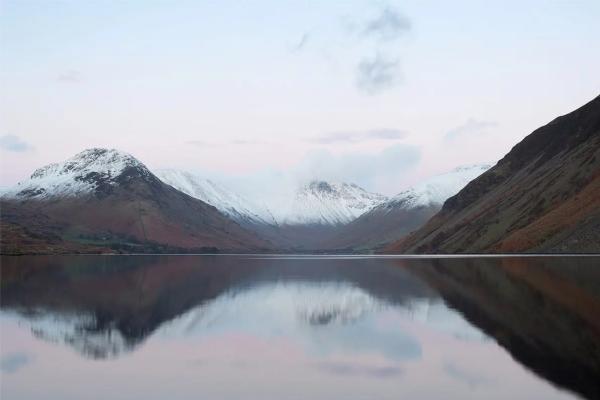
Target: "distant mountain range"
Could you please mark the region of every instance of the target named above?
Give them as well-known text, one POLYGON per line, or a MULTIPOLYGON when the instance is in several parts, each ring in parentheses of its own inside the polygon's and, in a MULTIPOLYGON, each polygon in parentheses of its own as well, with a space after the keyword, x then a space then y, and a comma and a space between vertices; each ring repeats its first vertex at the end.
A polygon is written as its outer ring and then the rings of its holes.
POLYGON ((150 171, 143 163, 126 153, 107 149, 88 149, 61 163, 50 164, 35 171, 30 178, 4 191, 1 196, 2 253, 137 252, 365 252, 378 251, 412 253, 503 252, 599 252, 600 246, 600 96, 581 108, 537 130, 518 144, 496 166, 482 165, 463 166, 423 181, 391 198, 367 191, 352 183, 315 180, 300 186, 283 198, 266 198, 258 204, 222 184, 185 171, 169 170, 150 171))
POLYGON ((216 249, 232 251, 334 251, 364 249, 368 246, 360 240, 361 235, 368 235, 372 244, 386 243, 398 237, 393 235, 405 229, 415 228, 440 208, 445 199, 456 192, 473 177, 484 171, 488 166, 460 167, 450 173, 435 177, 390 199, 383 195, 369 192, 354 184, 339 182, 312 181, 298 187, 285 198, 257 204, 224 185, 188 172, 169 169, 151 171, 131 155, 115 150, 89 148, 63 163, 51 164, 34 171, 30 178, 5 191, 2 195, 3 215, 3 251, 18 252, 44 252, 99 251, 106 247, 126 251, 207 251, 216 249), (401 210, 412 223, 399 230, 390 225, 389 210, 401 210), (382 219, 373 225, 363 222, 377 219, 380 214, 382 219), (356 235, 351 231, 356 226, 356 235))
POLYGON ((386 196, 368 192, 354 184, 328 182, 324 181, 312 181, 299 187, 282 200, 274 201, 265 198, 263 204, 257 204, 239 194, 222 184, 185 171, 171 170, 160 170, 155 173, 162 181, 187 194, 214 206, 226 215, 241 223, 255 223, 281 226, 286 225, 342 225, 350 222, 367 211, 387 200, 386 196))

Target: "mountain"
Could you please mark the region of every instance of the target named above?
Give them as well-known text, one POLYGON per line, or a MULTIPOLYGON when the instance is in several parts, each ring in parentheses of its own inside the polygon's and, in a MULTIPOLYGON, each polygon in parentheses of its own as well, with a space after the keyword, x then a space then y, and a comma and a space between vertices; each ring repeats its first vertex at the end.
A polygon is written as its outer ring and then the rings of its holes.
POLYGON ((391 252, 423 253, 536 252, 600 252, 600 96, 580 108, 568 114, 557 118, 548 124, 536 130, 520 142, 492 168, 467 185, 464 189, 446 201, 440 211, 427 224, 410 236, 391 245, 387 250, 391 252))
POLYGON ((487 164, 478 164, 458 167, 449 172, 432 177, 378 205, 343 227, 328 244, 330 248, 361 250, 380 247, 401 237, 420 227, 428 221, 434 214, 440 210, 445 200, 458 192, 468 183, 491 167, 487 164))
POLYGON ((368 192, 354 184, 320 181, 312 181, 276 198, 263 198, 264 206, 260 206, 221 184, 188 172, 175 170, 157 170, 156 174, 162 181, 180 191, 214 206, 225 215, 231 218, 244 227, 275 244, 281 249, 302 251, 319 249, 323 241, 331 236, 341 227, 386 200, 385 196, 368 192))
POLYGON ((293 252, 320 251, 327 251, 332 249, 323 246, 347 224, 387 199, 385 196, 367 191, 354 184, 320 181, 315 180, 300 186, 291 194, 279 201, 271 201, 268 206, 277 223, 274 229, 261 230, 260 233, 279 246, 293 252))
POLYGON ((369 192, 354 184, 321 181, 315 180, 299 188, 289 203, 279 208, 273 208, 272 212, 280 225, 325 225, 336 226, 346 224, 388 199, 384 195, 369 192))
POLYGON ((83 151, 67 161, 48 165, 35 171, 30 178, 5 191, 1 197, 2 213, 2 253, 98 252, 120 250, 132 252, 156 252, 175 251, 179 252, 229 250, 259 250, 265 248, 267 244, 210 205, 189 196, 162 182, 139 161, 130 155, 116 150, 94 148, 83 151))
POLYGON ((164 182, 177 189, 193 197, 212 205, 228 216, 240 223, 276 225, 330 225, 334 226, 346 224, 386 200, 385 196, 367 191, 354 184, 320 181, 313 181, 299 187, 289 195, 284 195, 282 199, 276 200, 267 198, 263 199, 264 205, 258 205, 221 184, 188 172, 168 169, 154 171, 156 175, 164 182))
POLYGON ((248 200, 222 185, 208 179, 205 179, 189 172, 170 169, 156 170, 155 173, 159 179, 178 190, 215 207, 224 214, 242 225, 247 224, 268 224, 273 225, 276 223, 274 219, 266 208, 253 204, 248 200))

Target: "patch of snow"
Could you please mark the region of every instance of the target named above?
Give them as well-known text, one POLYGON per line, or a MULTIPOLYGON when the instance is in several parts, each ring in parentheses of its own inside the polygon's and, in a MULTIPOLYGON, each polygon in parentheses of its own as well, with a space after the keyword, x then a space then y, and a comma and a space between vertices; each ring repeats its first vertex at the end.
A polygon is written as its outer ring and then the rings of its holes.
POLYGON ((332 225, 337 225, 349 223, 361 215, 387 200, 387 197, 380 194, 368 192, 355 184, 341 183, 333 183, 322 181, 313 181, 300 187, 290 201, 276 209, 270 210, 280 224, 297 225, 309 224, 332 225))
POLYGON ((151 175, 145 166, 132 156, 126 153, 112 149, 91 148, 83 151, 62 163, 53 163, 38 169, 34 171, 30 178, 8 189, 2 193, 2 198, 14 198, 18 199, 27 198, 41 199, 55 197, 71 197, 93 192, 97 188, 98 182, 116 185, 116 179, 127 167, 136 167, 144 174, 151 175))
POLYGON ((274 220, 270 215, 267 209, 254 204, 222 185, 211 180, 202 178, 194 174, 184 171, 168 169, 154 171, 157 177, 167 184, 182 192, 213 206, 226 215, 239 222, 248 222, 266 224, 275 224, 274 220))
POLYGON ((400 193, 379 207, 388 209, 396 207, 411 208, 441 205, 450 197, 455 195, 471 181, 482 174, 490 168, 491 164, 478 164, 474 165, 462 166, 456 168, 449 172, 432 177, 411 188, 400 193))
POLYGON ((278 199, 264 199, 265 205, 257 204, 241 196, 224 185, 188 172, 169 169, 154 171, 162 181, 191 196, 212 205, 228 216, 239 222, 245 221, 273 225, 297 225, 310 224, 335 225, 348 223, 388 199, 382 195, 368 192, 354 184, 340 183, 330 183, 322 181, 313 181, 300 187, 288 196, 278 199))

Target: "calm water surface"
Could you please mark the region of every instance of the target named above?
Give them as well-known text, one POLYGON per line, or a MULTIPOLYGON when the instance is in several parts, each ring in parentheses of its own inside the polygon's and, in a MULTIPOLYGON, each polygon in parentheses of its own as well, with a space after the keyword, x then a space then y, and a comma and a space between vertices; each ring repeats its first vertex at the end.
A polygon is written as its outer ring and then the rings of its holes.
POLYGON ((599 257, 403 259, 340 257, 162 256, 77 256, 69 257, 2 257, 0 330, 1 399, 398 399, 541 399, 600 398, 600 261, 599 257))

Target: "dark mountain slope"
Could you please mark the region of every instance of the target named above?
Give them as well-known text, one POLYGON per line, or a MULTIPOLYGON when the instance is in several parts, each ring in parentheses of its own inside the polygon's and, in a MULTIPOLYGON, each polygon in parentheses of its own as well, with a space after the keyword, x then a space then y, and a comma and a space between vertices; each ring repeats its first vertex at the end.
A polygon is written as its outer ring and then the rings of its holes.
POLYGON ((440 205, 435 204, 408 208, 395 206, 395 204, 388 202, 373 209, 346 225, 340 226, 333 236, 320 245, 327 248, 352 251, 362 251, 380 248, 402 236, 406 235, 420 227, 440 209, 440 205))
POLYGON ((498 164, 470 183, 456 195, 448 199, 441 210, 423 227, 408 237, 390 246, 387 250, 391 252, 417 253, 512 252, 600 252, 600 96, 579 109, 556 119, 547 125, 536 130, 513 148, 498 164))

